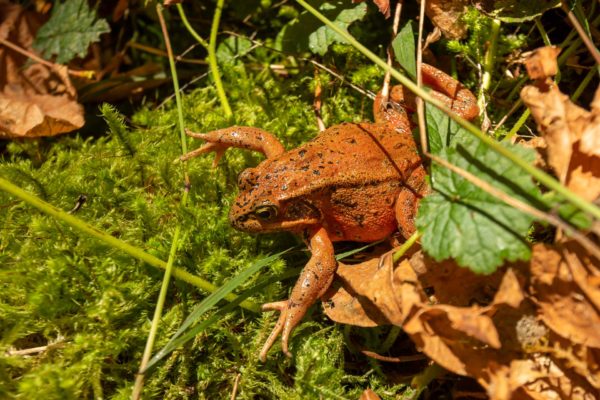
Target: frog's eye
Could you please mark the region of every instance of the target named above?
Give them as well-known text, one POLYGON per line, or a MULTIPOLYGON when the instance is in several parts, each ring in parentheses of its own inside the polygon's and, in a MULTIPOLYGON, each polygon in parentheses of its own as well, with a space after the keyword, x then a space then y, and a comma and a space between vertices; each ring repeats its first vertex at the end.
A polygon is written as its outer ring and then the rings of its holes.
POLYGON ((278 210, 276 206, 272 205, 264 205, 257 207, 254 211, 254 215, 260 219, 265 221, 269 221, 276 217, 278 213, 278 210))

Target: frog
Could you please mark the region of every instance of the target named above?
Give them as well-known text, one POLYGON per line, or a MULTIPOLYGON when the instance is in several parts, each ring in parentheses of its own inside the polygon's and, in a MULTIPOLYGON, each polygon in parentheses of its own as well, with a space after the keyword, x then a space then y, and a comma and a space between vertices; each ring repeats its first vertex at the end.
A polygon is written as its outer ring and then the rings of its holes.
MULTIPOLYGON (((204 145, 180 157, 182 162, 206 153, 215 152, 214 167, 228 148, 239 148, 262 153, 266 158, 255 167, 243 170, 238 177, 239 192, 229 211, 229 221, 235 229, 250 233, 289 231, 300 235, 308 245, 310 257, 294 286, 288 299, 264 304, 263 311, 279 311, 279 318, 259 353, 259 359, 264 362, 268 352, 281 334, 282 353, 290 357, 289 342, 292 331, 300 323, 307 311, 327 290, 334 279, 337 264, 334 253, 334 242, 345 241, 369 243, 385 239, 398 232, 401 237, 408 238, 415 232, 415 219, 419 202, 430 190, 426 180, 426 171, 411 131, 414 126, 409 115, 415 108, 415 97, 397 84, 390 91, 390 101, 385 101, 381 92, 376 96, 373 107, 375 122, 343 123, 328 128, 309 141, 294 149, 286 150, 275 135, 256 127, 235 126, 204 133, 186 132, 189 136, 205 141, 204 145)), ((467 120, 473 120, 479 113, 475 96, 455 79, 433 66, 423 63, 421 71, 424 84, 429 86, 432 95, 467 120)))

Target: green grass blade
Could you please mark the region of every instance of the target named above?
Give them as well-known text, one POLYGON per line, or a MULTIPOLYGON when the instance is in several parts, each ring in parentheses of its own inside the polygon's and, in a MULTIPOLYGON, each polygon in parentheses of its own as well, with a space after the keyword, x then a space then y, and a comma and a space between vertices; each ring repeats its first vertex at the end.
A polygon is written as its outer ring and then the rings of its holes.
MULTIPOLYGON (((149 362, 147 368, 149 368, 164 357, 173 350, 185 343, 218 319, 217 313, 205 321, 204 321, 184 334, 188 328, 228 294, 261 269, 268 265, 285 253, 289 251, 288 249, 260 260, 236 276, 207 297, 193 310, 170 340, 149 362)), ((232 309, 229 304, 226 309, 232 309)), ((219 311, 220 315, 225 308, 219 311)))

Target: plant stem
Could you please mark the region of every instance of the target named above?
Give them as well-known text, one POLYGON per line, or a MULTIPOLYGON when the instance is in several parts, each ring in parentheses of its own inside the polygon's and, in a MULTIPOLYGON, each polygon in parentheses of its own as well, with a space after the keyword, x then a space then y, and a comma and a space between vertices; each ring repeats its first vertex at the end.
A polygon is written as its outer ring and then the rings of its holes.
MULTIPOLYGON (((112 247, 120 250, 139 260, 157 268, 164 269, 168 266, 166 262, 102 231, 27 192, 1 177, 0 178, 0 189, 17 197, 24 201, 30 205, 80 231, 98 239, 112 247)), ((173 276, 181 280, 208 292, 213 292, 218 289, 215 285, 182 269, 173 268, 173 276)), ((250 301, 246 300, 239 305, 252 312, 259 312, 260 306, 250 301)), ((235 300, 237 296, 233 294, 229 294, 224 298, 230 302, 235 300)))
POLYGON ((493 70, 496 58, 497 44, 501 25, 501 21, 497 19, 491 19, 491 29, 489 43, 484 59, 482 80, 479 93, 478 104, 481 115, 486 115, 484 110, 486 104, 486 100, 485 96, 491 85, 493 70))
MULTIPOLYGON (((137 375, 136 376, 134 386, 132 393, 132 400, 139 400, 143 389, 145 374, 141 372, 145 369, 151 356, 156 336, 160 322, 167 294, 174 263, 176 256, 182 224, 178 223, 175 229, 163 278, 152 321, 145 348, 137 375)), ((181 95, 179 89, 178 78, 172 49, 168 32, 164 18, 161 5, 157 4, 156 9, 164 40, 169 62, 175 94, 178 116, 178 122, 180 133, 180 141, 183 155, 187 153, 187 143, 184 124, 181 95)), ((189 179, 187 171, 187 162, 182 165, 184 173, 184 192, 180 204, 186 206, 189 192, 189 179)))
POLYGON ((181 4, 179 3, 180 4, 176 4, 177 9, 184 25, 189 32, 198 42, 201 45, 208 51, 209 47, 209 45, 193 28, 189 22, 181 4))
POLYGON ((530 110, 527 108, 521 115, 515 124, 508 133, 502 140, 503 141, 509 141, 513 138, 512 137, 516 135, 519 130, 523 125, 526 121, 530 115, 530 110))
POLYGON ((396 70, 388 66, 386 62, 364 46, 345 30, 340 28, 325 17, 318 11, 303 0, 295 0, 308 11, 347 41, 364 55, 385 71, 389 70, 392 76, 398 80, 401 84, 426 101, 444 112, 469 132, 481 140, 485 145, 506 158, 535 178, 541 183, 547 187, 559 193, 567 200, 582 210, 588 212, 596 218, 600 220, 600 208, 580 197, 561 184, 551 176, 522 159, 500 144, 500 143, 481 132, 478 128, 453 112, 447 107, 418 86, 408 78, 396 70))
POLYGON ((394 263, 398 262, 400 259, 413 244, 418 240, 421 236, 419 232, 415 232, 412 236, 395 251, 392 258, 393 262, 394 263))
POLYGON ((214 80, 218 96, 225 113, 225 117, 231 117, 233 114, 227 99, 220 76, 217 62, 216 51, 217 36, 224 0, 218 0, 214 14, 211 29, 208 51, 209 64, 212 76, 214 80))

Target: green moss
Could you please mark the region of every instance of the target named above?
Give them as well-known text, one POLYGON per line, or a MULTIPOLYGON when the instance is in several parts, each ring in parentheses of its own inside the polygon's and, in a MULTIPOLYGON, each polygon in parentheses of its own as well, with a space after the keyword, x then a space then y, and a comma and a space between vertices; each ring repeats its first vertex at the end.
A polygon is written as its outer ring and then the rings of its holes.
MULTIPOLYGON (((98 398, 128 398, 141 357, 163 274, 74 230, 1 192, 0 317, 0 397, 61 399, 98 398), (9 349, 24 349, 49 345, 48 351, 26 356, 6 356, 9 349)), ((160 109, 141 108, 132 118, 128 127, 112 109, 103 107, 110 129, 100 138, 84 138, 76 134, 27 145, 9 144, 0 167, 0 174, 30 192, 67 211, 72 210, 82 194, 88 199, 74 214, 101 229, 166 261, 175 226, 182 224, 182 238, 175 264, 218 285, 265 255, 299 242, 288 234, 253 236, 233 230, 228 224, 228 209, 235 195, 237 174, 245 167, 257 164, 261 157, 238 150, 229 151, 218 169, 211 168, 212 156, 199 157, 188 163, 192 186, 187 207, 179 206, 184 181, 180 167, 173 164, 180 150, 173 102, 160 109)), ((149 376, 144 393, 145 398, 219 398, 230 392, 236 373, 242 373, 239 398, 269 397, 302 398, 315 396, 356 398, 367 381, 349 383, 344 369, 342 336, 325 321, 303 324, 290 343, 296 356, 289 361, 275 347, 264 366, 255 359, 274 322, 273 314, 255 315, 237 310, 162 362, 149 376)), ((312 137, 317 131, 306 81, 277 80, 267 70, 251 74, 240 64, 224 69, 235 120, 225 119, 212 88, 197 88, 184 96, 187 126, 194 131, 206 131, 236 124, 257 126, 277 134, 289 148, 312 137)), ((155 348, 163 346, 195 304, 206 294, 176 280, 171 286, 155 348)), ((356 105, 364 101, 344 89, 338 95, 332 89, 326 105, 327 124, 356 119, 356 105)), ((292 281, 273 284, 253 298, 257 303, 284 298, 292 281)), ((286 262, 276 262, 267 274, 283 272, 286 262)), ((295 266, 302 265, 305 255, 287 260, 295 266)), ((188 148, 193 149, 201 144, 189 138, 188 148)), ((362 82, 377 74, 366 70, 362 82)), ((239 289, 252 287, 254 278, 239 289)))

